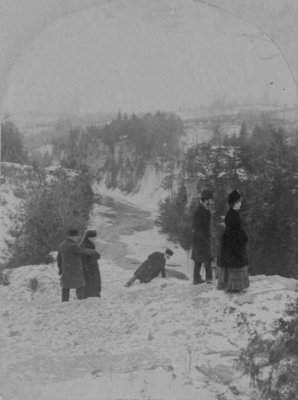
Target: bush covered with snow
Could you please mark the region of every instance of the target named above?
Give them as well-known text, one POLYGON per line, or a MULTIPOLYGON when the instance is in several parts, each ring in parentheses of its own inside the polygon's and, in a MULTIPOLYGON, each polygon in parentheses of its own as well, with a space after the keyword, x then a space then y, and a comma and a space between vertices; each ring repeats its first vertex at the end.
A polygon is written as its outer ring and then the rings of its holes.
POLYGON ((15 220, 14 228, 10 233, 16 239, 9 244, 11 256, 8 262, 8 267, 17 267, 22 265, 35 264, 50 261, 49 252, 56 250, 59 243, 65 236, 66 230, 70 227, 75 227, 81 230, 85 229, 93 202, 93 193, 91 188, 88 170, 82 170, 78 173, 69 175, 64 169, 58 169, 55 173, 50 176, 41 170, 36 170, 34 178, 26 182, 26 197, 22 202, 21 207, 10 217, 15 220))
POLYGON ((250 341, 246 350, 242 352, 238 362, 239 366, 244 370, 244 372, 250 375, 252 384, 257 390, 259 398, 263 400, 298 400, 298 298, 295 303, 293 300, 288 306, 286 316, 279 319, 276 325, 275 335, 269 337, 258 335, 254 335, 250 341))

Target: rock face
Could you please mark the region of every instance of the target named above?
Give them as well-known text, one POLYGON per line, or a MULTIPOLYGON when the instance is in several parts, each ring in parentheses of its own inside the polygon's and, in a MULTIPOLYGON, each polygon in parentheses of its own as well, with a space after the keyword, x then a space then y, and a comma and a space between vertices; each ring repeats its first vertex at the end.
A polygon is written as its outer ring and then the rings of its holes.
POLYGON ((132 192, 137 186, 145 170, 145 165, 136 152, 135 146, 125 140, 116 143, 111 147, 100 140, 96 140, 96 145, 92 150, 92 146, 89 146, 88 154, 86 161, 94 175, 98 181, 103 180, 107 188, 118 188, 123 191, 132 192))

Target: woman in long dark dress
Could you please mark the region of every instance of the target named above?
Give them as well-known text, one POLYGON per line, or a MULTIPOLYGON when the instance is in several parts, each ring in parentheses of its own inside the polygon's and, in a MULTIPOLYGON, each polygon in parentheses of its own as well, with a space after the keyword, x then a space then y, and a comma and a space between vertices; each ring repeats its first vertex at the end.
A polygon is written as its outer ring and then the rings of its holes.
MULTIPOLYGON (((85 279, 86 283, 85 292, 85 297, 100 297, 101 291, 101 277, 97 259, 93 257, 83 255, 82 258, 84 274, 85 279)), ((81 247, 95 250, 95 245, 91 239, 89 238, 93 238, 97 236, 97 232, 94 230, 88 230, 86 233, 84 238, 81 243, 81 247)))
POLYGON ((238 292, 249 287, 248 266, 248 259, 246 251, 246 245, 248 241, 247 235, 241 226, 241 221, 239 213, 241 205, 241 194, 235 190, 229 194, 228 199, 229 209, 225 218, 225 228, 221 238, 218 260, 218 280, 217 289, 238 292))

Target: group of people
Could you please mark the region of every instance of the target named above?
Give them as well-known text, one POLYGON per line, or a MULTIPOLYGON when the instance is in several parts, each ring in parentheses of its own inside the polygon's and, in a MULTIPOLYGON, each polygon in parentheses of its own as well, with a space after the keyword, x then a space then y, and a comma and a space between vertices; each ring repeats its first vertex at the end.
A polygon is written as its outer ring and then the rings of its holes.
MULTIPOLYGON (((57 259, 62 291, 62 301, 68 301, 70 290, 75 287, 78 299, 83 299, 89 297, 100 297, 101 289, 101 279, 98 261, 100 254, 96 251, 94 242, 91 240, 97 236, 96 230, 88 230, 80 244, 79 241, 80 237, 77 229, 70 229, 65 240, 59 245, 57 259)), ((224 219, 225 226, 220 239, 219 248, 217 256, 217 289, 238 292, 249 287, 248 266, 248 260, 246 250, 247 236, 241 225, 241 221, 239 212, 242 202, 240 191, 234 190, 228 196, 229 209, 224 219)), ((213 278, 212 269, 211 240, 211 212, 214 202, 213 193, 209 190, 205 190, 201 193, 199 206, 194 213, 192 226, 193 232, 193 242, 191 258, 194 262, 193 283, 195 285, 205 282, 201 276, 201 269, 204 264, 206 275, 206 283, 210 284, 213 278)), ((153 252, 148 257, 134 273, 132 278, 124 285, 128 288, 137 280, 143 283, 148 283, 160 274, 164 279, 166 275, 165 265, 168 259, 174 254, 171 249, 167 249, 163 252, 153 252)))
POLYGON ((66 238, 60 244, 58 250, 57 261, 60 278, 60 282, 62 289, 62 302, 69 300, 70 289, 76 289, 77 298, 81 300, 90 297, 100 297, 101 291, 101 277, 98 262, 100 255, 95 249, 95 245, 92 239, 93 239, 97 236, 97 232, 94 230, 88 230, 80 244, 80 232, 76 229, 69 229, 66 238))
MULTIPOLYGON (((239 292, 249 287, 248 266, 248 259, 246 249, 248 239, 246 234, 241 225, 241 221, 239 212, 242 202, 240 191, 234 190, 228 196, 227 200, 229 208, 224 220, 224 228, 218 248, 217 261, 217 288, 220 290, 226 290, 232 292, 239 292)), ((206 275, 206 283, 212 283, 212 259, 210 238, 211 212, 214 202, 213 193, 209 190, 204 190, 201 195, 200 204, 194 214, 193 221, 193 246, 191 258, 194 262, 194 266, 193 283, 196 285, 204 282, 200 273, 202 264, 204 264, 206 275)))

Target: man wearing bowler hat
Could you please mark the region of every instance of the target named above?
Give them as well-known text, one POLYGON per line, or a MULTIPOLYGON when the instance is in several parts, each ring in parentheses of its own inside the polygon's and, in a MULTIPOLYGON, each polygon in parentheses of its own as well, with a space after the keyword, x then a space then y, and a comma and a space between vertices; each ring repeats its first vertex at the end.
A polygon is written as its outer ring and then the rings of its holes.
POLYGON ((211 252, 211 248, 210 239, 211 235, 210 231, 211 219, 211 215, 210 211, 214 203, 213 194, 210 190, 203 190, 200 197, 200 204, 194 214, 192 227, 193 231, 193 245, 191 257, 194 262, 193 284, 199 284, 204 282, 200 274, 202 265, 204 263, 206 274, 206 283, 212 283, 211 252))
POLYGON ((160 252, 154 252, 148 256, 148 257, 135 272, 133 277, 126 283, 125 287, 130 287, 133 282, 138 279, 142 283, 147 283, 156 277, 161 273, 162 277, 165 278, 166 276, 165 267, 166 261, 173 255, 173 251, 167 248, 164 253, 160 252))

